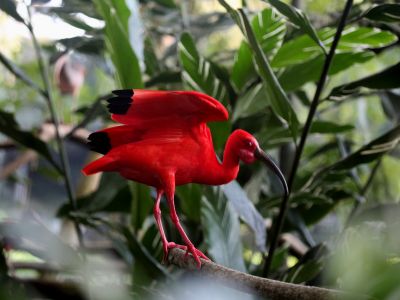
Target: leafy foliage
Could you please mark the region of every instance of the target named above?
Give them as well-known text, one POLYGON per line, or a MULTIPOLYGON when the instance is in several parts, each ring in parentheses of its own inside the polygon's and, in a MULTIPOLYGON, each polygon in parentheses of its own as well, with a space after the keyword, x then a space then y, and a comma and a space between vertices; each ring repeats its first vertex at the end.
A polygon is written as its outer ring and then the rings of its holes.
MULTIPOLYGON (((83 286, 97 280, 96 268, 88 267, 88 262, 106 260, 117 266, 121 281, 106 271, 112 287, 101 289, 99 299, 119 298, 106 293, 121 291, 121 298, 160 299, 164 288, 182 278, 179 271, 162 264, 162 244, 152 213, 155 195, 153 188, 124 180, 117 174, 103 173, 100 179, 80 176, 79 171, 88 152, 85 147, 75 146, 91 131, 111 125, 109 116, 97 109, 109 91, 117 88, 190 89, 207 93, 225 105, 230 113, 230 121, 210 124, 216 153, 219 158, 231 130, 242 128, 255 135, 261 148, 268 150, 288 178, 291 174, 298 145, 323 66, 337 30, 337 17, 342 11, 329 11, 325 0, 303 3, 300 9, 280 0, 242 1, 244 8, 234 8, 222 0, 217 12, 200 1, 146 0, 138 1, 95 0, 70 0, 57 7, 36 4, 29 7, 32 14, 47 14, 80 30, 84 35, 56 39, 39 45, 46 53, 45 73, 60 67, 60 57, 75 58, 61 68, 82 66, 85 79, 78 95, 63 95, 55 83, 43 89, 37 62, 32 59, 31 42, 5 43, 0 55, 4 76, 0 78, 0 132, 8 138, 1 137, 0 163, 8 166, 28 164, 15 170, 0 186, 0 240, 3 250, 0 256, 0 295, 6 299, 52 298, 41 290, 33 296, 29 285, 19 274, 17 257, 21 251, 33 261, 34 280, 72 278, 71 283, 83 286), (55 97, 57 111, 69 133, 65 137, 78 197, 77 208, 65 203, 65 192, 57 190, 59 178, 67 176, 53 157, 52 142, 43 142, 37 129, 49 118, 42 97, 55 97), (84 227, 85 249, 75 249, 65 232, 71 231, 66 220, 74 220, 84 227), (39 163, 21 163, 15 143, 39 153, 39 163), (2 292, 21 286, 21 293, 11 295, 2 292), (39 120, 30 120, 37 109, 44 116, 39 120), (50 203, 55 207, 53 212, 42 212, 50 203), (9 45, 22 43, 21 49, 8 49, 9 45), (26 206, 22 195, 28 195, 31 203, 26 206), (62 234, 55 233, 54 227, 62 227, 62 234), (48 263, 51 271, 41 270, 48 263), (58 209, 57 220, 52 216, 58 209)), ((298 170, 294 173, 287 217, 280 236, 280 243, 273 260, 271 277, 283 281, 328 287, 349 288, 382 299, 394 299, 398 294, 399 224, 397 220, 400 124, 400 91, 399 4, 362 1, 354 4, 327 74, 327 81, 310 127, 298 170)), ((282 189, 279 180, 256 163, 242 166, 236 180, 219 188, 193 184, 176 187, 176 203, 182 224, 193 243, 216 262, 261 277, 275 218, 280 209, 282 189)), ((29 27, 29 18, 20 12, 20 2, 1 0, 0 5, 5 19, 29 27)), ((161 206, 165 231, 169 240, 183 243, 168 215, 168 207, 162 198, 161 206)), ((58 298, 70 298, 61 281, 55 288, 58 298)), ((67 80, 63 75, 53 81, 67 80)), ((80 288, 75 292, 83 299, 80 288)))

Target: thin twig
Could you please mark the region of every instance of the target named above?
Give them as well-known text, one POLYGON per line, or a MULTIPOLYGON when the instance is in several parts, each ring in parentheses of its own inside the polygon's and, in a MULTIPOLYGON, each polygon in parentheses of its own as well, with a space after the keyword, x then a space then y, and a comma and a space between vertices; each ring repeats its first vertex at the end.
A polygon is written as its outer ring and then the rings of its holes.
MULTIPOLYGON (((192 258, 185 255, 185 251, 177 248, 174 248, 169 251, 169 262, 181 268, 187 269, 199 273, 230 287, 246 293, 254 294, 271 300, 314 300, 337 299, 344 299, 347 293, 341 291, 316 287, 288 283, 269 279, 255 276, 244 273, 231 269, 225 267, 212 262, 201 259, 202 265, 200 269, 197 269, 197 264, 192 258)), ((367 299, 367 297, 358 295, 354 299, 367 299)))
MULTIPOLYGON (((294 181, 307 138, 309 132, 311 127, 314 116, 318 106, 320 97, 324 87, 333 58, 343 30, 345 26, 345 23, 353 3, 353 0, 347 0, 346 4, 339 23, 336 33, 328 54, 325 60, 323 68, 317 86, 313 100, 311 104, 307 119, 304 127, 302 133, 299 144, 296 150, 294 161, 288 182, 289 193, 292 189, 294 181)), ((282 229, 289 202, 289 197, 286 197, 281 203, 278 216, 275 223, 271 236, 271 240, 269 252, 264 266, 263 275, 268 277, 274 253, 277 245, 278 237, 282 229)))
MULTIPOLYGON (((28 18, 28 23, 26 24, 31 36, 34 46, 35 51, 38 61, 41 76, 44 84, 45 94, 45 98, 49 108, 52 122, 55 126, 56 140, 58 145, 63 172, 63 175, 68 196, 69 201, 72 208, 75 209, 77 208, 76 201, 71 181, 70 170, 68 159, 63 139, 62 139, 58 130, 59 124, 58 116, 55 109, 54 105, 54 101, 52 95, 50 82, 41 49, 37 40, 32 26, 31 19, 31 13, 30 8, 31 7, 27 6, 28 18)), ((78 223, 75 220, 74 222, 80 246, 83 246, 82 232, 78 223)))

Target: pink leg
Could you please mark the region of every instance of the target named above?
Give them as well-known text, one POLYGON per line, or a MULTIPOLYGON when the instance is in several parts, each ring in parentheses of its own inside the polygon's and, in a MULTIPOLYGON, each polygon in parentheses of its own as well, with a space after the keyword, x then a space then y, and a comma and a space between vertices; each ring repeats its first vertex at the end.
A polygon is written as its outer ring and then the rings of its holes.
POLYGON ((169 185, 166 189, 166 193, 169 209, 170 207, 170 216, 172 221, 178 230, 180 234, 186 245, 187 246, 178 245, 174 243, 169 243, 167 248, 172 248, 177 247, 187 251, 187 255, 190 251, 199 268, 200 268, 201 264, 200 257, 209 260, 209 258, 203 254, 200 250, 196 249, 193 244, 187 236, 185 232, 180 223, 179 218, 176 212, 174 202, 174 196, 175 184, 173 176, 172 177, 173 180, 169 180, 169 185))
POLYGON ((158 189, 157 192, 157 196, 153 211, 154 217, 156 221, 160 234, 163 246, 163 254, 164 252, 163 258, 163 262, 166 262, 168 254, 168 243, 163 227, 161 217, 160 202, 163 192, 163 190, 158 189))

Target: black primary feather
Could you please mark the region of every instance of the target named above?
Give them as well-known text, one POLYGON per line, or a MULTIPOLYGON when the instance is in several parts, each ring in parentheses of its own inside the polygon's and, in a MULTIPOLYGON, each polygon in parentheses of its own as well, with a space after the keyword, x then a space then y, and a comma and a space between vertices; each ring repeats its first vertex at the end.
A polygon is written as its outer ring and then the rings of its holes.
POLYGON ((87 144, 91 150, 99 153, 104 154, 108 153, 111 149, 111 145, 110 140, 107 133, 105 132, 95 132, 91 134, 88 137, 89 142, 87 144))
POLYGON ((107 107, 110 113, 122 115, 127 113, 133 101, 131 97, 135 94, 134 93, 132 89, 127 89, 125 90, 115 90, 111 92, 116 95, 117 95, 117 97, 113 97, 107 100, 108 104, 109 103, 107 107))

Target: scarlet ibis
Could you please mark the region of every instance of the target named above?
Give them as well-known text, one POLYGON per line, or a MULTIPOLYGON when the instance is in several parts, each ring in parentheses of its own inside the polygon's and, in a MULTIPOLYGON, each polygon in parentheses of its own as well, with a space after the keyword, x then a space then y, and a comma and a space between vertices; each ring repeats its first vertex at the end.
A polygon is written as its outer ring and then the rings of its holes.
POLYGON ((278 176, 282 182, 286 195, 288 191, 285 178, 273 161, 261 150, 257 141, 252 135, 245 131, 239 129, 234 131, 227 140, 222 163, 218 159, 214 150, 211 133, 206 123, 210 121, 227 121, 228 113, 226 109, 220 102, 208 95, 194 91, 162 91, 129 89, 112 91, 115 96, 108 100, 108 107, 112 120, 125 124, 101 130, 90 134, 88 138, 88 144, 91 150, 104 154, 104 156, 90 163, 83 168, 83 173, 88 175, 103 171, 110 172, 118 172, 125 178, 154 187, 158 191, 153 212, 161 236, 165 261, 168 254, 169 249, 176 247, 186 250, 186 254, 191 253, 199 268, 201 264, 200 258, 208 259, 201 251, 195 248, 182 227, 175 209, 174 198, 175 186, 190 183, 196 183, 212 185, 222 185, 234 180, 238 173, 240 160, 247 164, 253 163, 257 158, 265 162, 278 176), (162 224, 160 206, 160 199, 164 193, 169 207, 171 219, 183 239, 185 246, 176 244, 167 240, 162 224))

